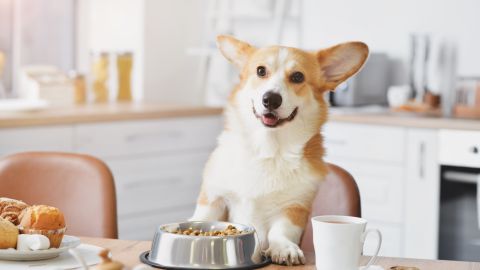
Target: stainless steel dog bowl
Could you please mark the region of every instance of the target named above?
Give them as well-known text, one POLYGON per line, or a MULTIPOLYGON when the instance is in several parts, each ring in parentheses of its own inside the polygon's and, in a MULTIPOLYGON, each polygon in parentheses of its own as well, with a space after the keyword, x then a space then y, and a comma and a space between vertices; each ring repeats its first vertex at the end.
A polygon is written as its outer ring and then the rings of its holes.
POLYGON ((257 244, 254 227, 239 224, 223 222, 185 222, 183 223, 175 223, 159 226, 157 229, 152 243, 151 250, 141 254, 140 258, 143 262, 152 266, 169 269, 251 269, 267 265, 269 261, 261 257, 257 244), (229 236, 194 236, 170 233, 179 228, 183 230, 189 229, 207 231, 224 230, 229 224, 244 232, 242 234, 229 236))

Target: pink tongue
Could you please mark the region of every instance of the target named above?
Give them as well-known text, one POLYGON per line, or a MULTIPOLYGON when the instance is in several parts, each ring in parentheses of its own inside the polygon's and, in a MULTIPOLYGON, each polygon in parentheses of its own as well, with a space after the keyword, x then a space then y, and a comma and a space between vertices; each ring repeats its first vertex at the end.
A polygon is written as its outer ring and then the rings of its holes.
POLYGON ((264 114, 262 117, 262 121, 265 125, 274 126, 276 123, 277 125, 278 119, 275 117, 266 117, 264 114))

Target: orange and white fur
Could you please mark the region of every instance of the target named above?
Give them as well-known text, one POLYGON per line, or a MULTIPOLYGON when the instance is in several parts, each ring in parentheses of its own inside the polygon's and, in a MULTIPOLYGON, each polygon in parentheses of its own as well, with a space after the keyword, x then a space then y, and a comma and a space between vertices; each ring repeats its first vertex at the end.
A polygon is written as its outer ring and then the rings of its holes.
POLYGON ((258 48, 229 36, 218 36, 217 44, 222 54, 240 70, 240 82, 233 91, 225 110, 226 125, 218 141, 218 145, 212 154, 205 168, 203 182, 195 212, 191 220, 223 220, 252 225, 257 229, 262 248, 275 264, 303 264, 305 260, 303 253, 298 245, 310 213, 312 201, 316 193, 317 185, 326 175, 326 166, 323 160, 324 151, 320 130, 327 117, 327 104, 324 100, 324 92, 331 90, 359 70, 368 56, 368 48, 364 43, 358 42, 343 43, 329 48, 313 52, 309 52, 294 48, 278 46, 258 48))

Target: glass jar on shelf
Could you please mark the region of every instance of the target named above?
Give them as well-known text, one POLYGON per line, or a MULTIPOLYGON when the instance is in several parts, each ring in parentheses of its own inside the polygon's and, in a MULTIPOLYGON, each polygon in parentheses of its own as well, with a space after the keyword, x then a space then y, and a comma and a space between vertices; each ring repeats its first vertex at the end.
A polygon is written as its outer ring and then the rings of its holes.
POLYGON ((92 84, 93 98, 94 102, 99 103, 103 103, 108 101, 109 91, 108 86, 109 70, 109 57, 108 53, 104 52, 97 53, 92 53, 92 84))
POLYGON ((75 103, 78 104, 85 104, 87 99, 86 81, 84 75, 73 70, 69 72, 69 77, 71 80, 74 86, 74 95, 75 103))
POLYGON ((118 90, 117 101, 132 101, 131 80, 131 75, 133 62, 133 58, 132 53, 128 52, 123 53, 118 53, 116 56, 117 68, 118 90))

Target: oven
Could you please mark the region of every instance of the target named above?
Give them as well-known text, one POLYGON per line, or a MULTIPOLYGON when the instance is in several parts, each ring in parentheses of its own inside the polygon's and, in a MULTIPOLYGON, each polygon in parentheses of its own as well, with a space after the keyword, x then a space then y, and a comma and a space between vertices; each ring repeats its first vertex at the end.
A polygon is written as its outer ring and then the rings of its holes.
POLYGON ((448 130, 440 132, 439 145, 441 169, 440 202, 439 239, 438 258, 448 260, 480 261, 480 132, 476 131, 462 131, 448 130))

